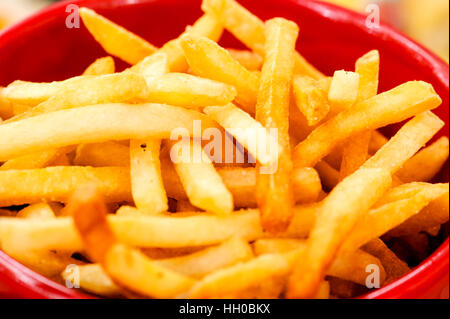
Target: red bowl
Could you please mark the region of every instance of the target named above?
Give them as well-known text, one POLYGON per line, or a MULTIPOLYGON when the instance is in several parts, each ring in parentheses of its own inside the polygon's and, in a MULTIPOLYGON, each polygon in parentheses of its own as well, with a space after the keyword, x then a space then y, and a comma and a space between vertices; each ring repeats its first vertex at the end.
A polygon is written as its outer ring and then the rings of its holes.
MULTIPOLYGON (((15 80, 46 81, 59 80, 80 74, 86 66, 105 53, 82 25, 79 29, 66 29, 66 6, 71 3, 92 8, 159 46, 179 34, 200 15, 200 0, 77 0, 57 4, 20 23, 0 33, 0 85, 6 85, 15 80)), ((301 31, 298 47, 305 57, 326 74, 330 74, 337 69, 353 69, 354 61, 369 50, 379 49, 381 57, 380 87, 383 91, 410 80, 422 80, 432 83, 443 100, 443 105, 435 111, 447 123, 440 135, 448 135, 449 72, 448 65, 433 54, 410 39, 386 26, 367 28, 366 17, 335 6, 314 1, 300 0, 247 0, 241 2, 264 20, 275 16, 283 16, 298 23, 301 31)), ((448 298, 449 272, 449 243, 448 238, 436 252, 410 273, 385 287, 367 295, 362 298, 448 298)), ((87 296, 57 284, 33 272, 0 251, 0 296, 28 298, 86 298, 87 296)), ((238 47, 242 46, 227 33, 222 41, 225 45, 238 47)), ((448 182, 448 165, 439 177, 441 181, 448 182)))

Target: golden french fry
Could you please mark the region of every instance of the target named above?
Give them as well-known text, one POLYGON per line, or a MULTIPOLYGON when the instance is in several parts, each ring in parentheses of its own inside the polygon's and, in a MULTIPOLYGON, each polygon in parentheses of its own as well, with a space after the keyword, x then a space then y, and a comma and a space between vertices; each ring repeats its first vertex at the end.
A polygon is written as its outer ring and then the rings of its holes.
POLYGON ((219 270, 205 277, 193 286, 189 294, 190 298, 198 299, 209 298, 237 298, 248 289, 260 286, 262 282, 270 281, 274 281, 287 275, 289 271, 289 264, 283 256, 275 254, 267 254, 258 257, 247 262, 238 264, 224 269, 219 270))
POLYGON ((359 74, 354 72, 347 72, 343 70, 335 71, 335 72, 331 82, 328 94, 328 99, 333 113, 338 113, 351 108, 356 101, 358 96, 358 90, 360 78, 359 74))
POLYGON ((7 124, 1 124, 0 129, 0 160, 6 160, 45 149, 77 144, 101 142, 112 140, 156 138, 169 138, 173 130, 181 127, 188 133, 192 134, 195 120, 200 120, 203 129, 218 126, 206 116, 198 112, 177 107, 158 104, 133 105, 125 104, 106 104, 58 111, 7 124), (33 132, 32 136, 28 132, 33 132))
POLYGON ((108 141, 102 143, 82 144, 77 147, 75 157, 73 161, 75 165, 83 166, 104 167, 108 166, 127 167, 130 165, 129 153, 130 153, 129 147, 113 141, 108 141))
POLYGON ((103 168, 81 167, 69 167, 51 167, 39 169, 23 170, 12 170, 0 171, 0 207, 40 202, 44 200, 66 202, 71 194, 78 186, 94 181, 109 202, 132 201, 130 186, 129 169, 125 168, 115 168, 111 167, 103 168))
POLYGON ((15 121, 43 114, 60 110, 89 105, 126 102, 140 96, 147 88, 145 79, 141 76, 130 72, 123 72, 123 73, 86 78, 84 81, 80 81, 72 85, 68 85, 60 90, 53 96, 44 102, 26 112, 16 116, 8 122, 15 121))
POLYGON ((131 186, 133 198, 137 208, 142 212, 149 214, 156 214, 164 212, 168 210, 168 199, 163 184, 161 174, 161 167, 159 158, 161 141, 154 139, 152 140, 130 140, 130 164, 131 186))
POLYGON ((263 165, 269 165, 276 162, 278 160, 279 154, 283 152, 281 145, 279 145, 277 138, 271 131, 262 126, 262 124, 254 119, 250 115, 233 104, 231 103, 224 106, 214 106, 206 107, 203 111, 222 126, 225 130, 235 137, 237 141, 245 147, 251 155, 252 155, 263 165))
MULTIPOLYGON (((247 46, 262 56, 264 56, 264 47, 265 41, 264 26, 264 22, 250 12, 234 0, 204 0, 202 3, 202 11, 217 15, 220 19, 226 29, 234 35, 238 39, 247 46)), ((322 78, 323 74, 306 61, 297 51, 295 54, 295 69, 297 73, 309 76, 316 79, 322 78)))
POLYGON ((194 140, 191 144, 190 139, 181 139, 183 140, 171 144, 171 150, 170 154, 176 171, 185 190, 190 202, 195 206, 210 212, 221 214, 228 214, 232 212, 234 206, 232 194, 228 190, 213 165, 210 159, 202 149, 200 143, 194 140))
POLYGON ((163 52, 157 52, 145 58, 137 64, 134 65, 122 73, 132 73, 140 75, 145 78, 147 85, 151 85, 155 79, 160 77, 165 74, 169 73, 170 69, 168 58, 167 54, 163 52))
MULTIPOLYGON (((359 76, 359 85, 357 89, 357 102, 363 101, 376 95, 378 91, 379 73, 379 63, 380 65, 379 53, 377 50, 373 50, 358 59, 355 64, 355 71, 359 76)), ((372 131, 365 131, 349 139, 343 149, 342 158, 340 169, 340 179, 342 179, 354 172, 366 161, 369 155, 369 146, 372 139, 372 131)))
POLYGON ((392 175, 398 171, 406 161, 410 158, 424 145, 444 126, 444 122, 438 117, 431 112, 427 111, 418 115, 405 124, 377 153, 363 164, 362 168, 384 168, 389 170, 392 175))
MULTIPOLYGON (((336 258, 331 265, 327 272, 327 276, 332 276, 347 280, 363 285, 365 285, 367 276, 366 267, 369 265, 377 265, 380 269, 380 281, 383 282, 385 277, 382 264, 378 258, 374 257, 367 253, 361 250, 356 251, 336 258)), ((259 239, 253 244, 256 255, 275 253, 281 253, 286 255, 291 261, 292 265, 295 265, 295 260, 305 253, 307 246, 306 240, 279 238, 269 238, 267 239, 259 239)))
POLYGON ((278 134, 278 143, 282 149, 277 163, 266 165, 257 165, 258 170, 256 192, 256 196, 261 215, 262 227, 274 233, 286 230, 293 216, 292 207, 294 203, 293 192, 290 177, 292 170, 292 165, 290 153, 289 132, 289 113, 291 84, 293 78, 295 43, 297 39, 299 30, 295 23, 281 18, 267 20, 265 33, 266 37, 264 63, 261 75, 261 81, 258 93, 256 109, 256 119, 267 129, 276 129, 278 134))
POLYGON ((190 108, 198 108, 213 105, 223 105, 233 101, 237 93, 234 87, 223 83, 186 74, 178 73, 170 73, 160 77, 148 85, 148 89, 141 96, 142 101, 156 103, 161 103, 190 108))
POLYGON ((236 102, 243 106, 246 111, 252 113, 254 112, 254 106, 256 103, 256 99, 259 82, 259 77, 255 74, 249 71, 231 56, 226 50, 222 48, 216 43, 204 37, 195 37, 191 35, 186 35, 181 38, 181 46, 187 61, 194 74, 203 77, 222 82, 234 86, 237 92, 236 102))
POLYGON ((417 181, 422 182, 428 182, 436 175, 437 175, 447 160, 449 155, 449 141, 448 137, 442 137, 429 146, 423 149, 407 161, 403 165, 396 175, 405 183, 417 181))
POLYGON ((13 116, 14 115, 13 106, 11 102, 6 97, 4 93, 5 89, 4 87, 0 87, 0 123, 2 122, 1 119, 7 119, 13 116))
POLYGON ((254 257, 251 247, 246 241, 239 238, 232 238, 217 246, 210 247, 188 255, 159 260, 158 259, 157 264, 181 274, 195 278, 200 278, 220 269, 228 267, 240 262, 249 260, 254 257))
POLYGON ((23 169, 28 169, 43 168, 49 166, 56 160, 61 156, 69 152, 73 147, 63 147, 65 148, 60 148, 44 150, 39 152, 30 154, 8 160, 4 164, 0 166, 0 170, 23 169))
POLYGON ((118 297, 124 295, 124 291, 114 283, 108 275, 107 275, 99 264, 89 264, 87 265, 79 265, 76 269, 69 267, 64 270, 61 275, 63 279, 67 281, 72 282, 75 271, 78 278, 78 283, 81 288, 86 291, 100 296, 109 297, 118 297))
POLYGON ((376 130, 374 131, 372 131, 372 137, 369 146, 369 153, 372 154, 376 153, 378 150, 388 142, 388 138, 386 138, 383 134, 376 130))
POLYGON ((340 179, 339 171, 338 171, 330 165, 326 162, 326 161, 322 160, 316 164, 315 168, 319 174, 323 184, 328 190, 331 190, 339 183, 340 179))
POLYGON ((16 217, 25 218, 38 218, 36 219, 45 218, 52 218, 56 217, 52 209, 49 204, 45 203, 36 203, 38 204, 33 204, 28 206, 17 213, 16 217))
POLYGON ((420 212, 431 202, 448 193, 448 184, 443 187, 426 188, 422 191, 412 197, 383 205, 370 211, 360 219, 353 230, 346 239, 340 250, 340 254, 355 250, 371 240, 379 237, 394 228, 398 226, 413 216, 420 212))
POLYGON ((219 40, 223 32, 223 27, 216 15, 212 14, 205 14, 197 20, 192 26, 187 28, 185 32, 175 39, 166 43, 159 51, 166 53, 168 57, 170 70, 173 72, 183 72, 187 70, 189 66, 188 66, 185 55, 183 52, 182 43, 182 37, 186 35, 197 37, 204 37, 216 42, 219 40))
POLYGON ((424 82, 413 81, 399 86, 391 90, 359 103, 349 110, 340 113, 318 127, 310 134, 306 140, 297 145, 293 152, 293 161, 296 167, 309 167, 313 166, 321 159, 332 151, 334 147, 351 136, 360 132, 385 126, 389 124, 399 122, 421 112, 438 107, 442 101, 439 96, 435 93, 431 85, 424 82))
POLYGON ((407 264, 407 263, 398 258, 393 251, 389 249, 381 239, 376 238, 362 246, 362 250, 363 250, 376 257, 380 260, 386 272, 386 278, 385 285, 401 277, 410 271, 410 269, 407 264))
POLYGON ((93 75, 91 76, 102 75, 111 74, 115 72, 115 63, 113 58, 109 56, 101 58, 100 58, 95 61, 84 71, 83 75, 93 75))
POLYGON ((296 105, 306 118, 310 127, 316 125, 320 122, 327 116, 330 110, 330 106, 325 91, 319 86, 318 81, 309 77, 301 76, 294 76, 293 89, 296 105))
POLYGON ((108 53, 119 58, 132 65, 136 64, 147 56, 157 51, 157 48, 140 37, 98 14, 92 10, 84 7, 79 9, 80 15, 86 27, 96 40, 104 49, 108 53))
POLYGON ((234 59, 236 60, 247 69, 250 71, 255 71, 260 70, 263 63, 263 60, 261 56, 251 51, 245 50, 241 50, 228 48, 227 50, 234 59))
POLYGON ((305 257, 297 260, 295 269, 289 280, 287 298, 311 297, 315 295, 319 285, 340 247, 357 222, 383 194, 391 184, 391 178, 388 170, 378 169, 361 169, 343 180, 330 194, 324 201, 309 237, 305 257))

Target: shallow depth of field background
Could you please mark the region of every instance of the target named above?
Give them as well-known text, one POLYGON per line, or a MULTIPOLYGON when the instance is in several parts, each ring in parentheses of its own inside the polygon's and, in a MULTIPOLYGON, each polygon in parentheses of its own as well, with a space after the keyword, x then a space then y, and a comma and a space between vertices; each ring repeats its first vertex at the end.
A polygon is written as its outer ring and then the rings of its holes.
MULTIPOLYGON (((449 56, 449 0, 322 0, 330 2, 364 13, 369 4, 378 4, 381 9, 381 17, 382 21, 394 26, 406 33, 435 52, 448 62, 449 56)), ((0 29, 21 19, 47 5, 58 0, 0 0, 0 29)), ((245 0, 238 0, 241 2, 245 4, 245 0)))

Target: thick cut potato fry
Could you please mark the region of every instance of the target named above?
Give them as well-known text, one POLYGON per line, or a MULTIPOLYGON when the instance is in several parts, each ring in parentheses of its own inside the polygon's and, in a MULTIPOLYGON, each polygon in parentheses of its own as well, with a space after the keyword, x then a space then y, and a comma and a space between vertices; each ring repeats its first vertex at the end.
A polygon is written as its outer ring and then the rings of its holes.
POLYGON ((283 256, 275 254, 267 254, 258 257, 247 262, 238 264, 215 272, 207 276, 193 286, 189 294, 190 298, 198 299, 211 298, 238 298, 250 288, 259 287, 263 282, 274 281, 287 275, 289 268, 289 264, 283 256))
POLYGON ((16 116, 7 122, 15 121, 43 114, 60 110, 89 105, 128 102, 140 96, 147 88, 145 79, 141 76, 130 72, 123 72, 123 73, 85 78, 84 81, 80 81, 68 85, 60 90, 52 97, 26 112, 16 116))
POLYGON ((277 164, 257 165, 258 170, 256 192, 256 197, 261 214, 262 228, 274 233, 286 230, 293 216, 292 207, 294 203, 293 192, 290 177, 292 170, 292 165, 290 153, 289 130, 289 114, 291 87, 293 77, 295 45, 299 30, 295 23, 281 18, 267 20, 265 34, 266 38, 264 62, 258 94, 256 109, 256 118, 266 129, 276 129, 278 133, 278 140, 281 150, 277 164))
POLYGON ((68 153, 73 147, 65 147, 63 148, 49 149, 16 158, 10 159, 0 166, 0 170, 23 169, 28 169, 43 168, 51 164, 62 155, 68 153))
POLYGON ((448 159, 449 153, 449 139, 446 137, 442 137, 429 146, 423 149, 407 161, 405 163, 401 169, 396 174, 403 182, 407 183, 416 181, 421 182, 427 182, 433 179, 439 172, 448 159))
POLYGON ((178 142, 169 144, 172 145, 170 155, 177 173, 190 202, 195 206, 210 212, 221 214, 228 214, 232 212, 234 206, 232 194, 229 192, 208 156, 203 151, 199 142, 184 139, 178 142), (183 149, 190 153, 185 156, 183 149))
POLYGON ((263 63, 263 60, 261 56, 251 51, 245 50, 241 50, 228 48, 227 50, 234 59, 236 60, 247 69, 250 71, 255 71, 260 70, 263 63))
MULTIPOLYGON (((217 15, 220 19, 226 29, 234 35, 238 39, 247 46, 262 56, 264 56, 264 47, 265 41, 264 26, 264 22, 250 12, 234 0, 204 0, 202 4, 202 11, 217 15)), ((296 73, 306 75, 318 79, 323 77, 323 74, 306 61, 297 51, 295 54, 295 67, 296 73)))
POLYGON ((148 89, 141 95, 141 99, 145 102, 161 103, 190 108, 198 108, 213 105, 223 105, 233 101, 237 94, 236 89, 232 86, 223 83, 186 74, 180 73, 170 73, 160 77, 148 85, 148 89))
POLYGON ((71 194, 77 186, 92 182, 96 183, 100 190, 109 202, 132 201, 129 176, 129 172, 127 168, 116 168, 110 167, 106 168, 74 167, 51 167, 39 169, 25 170, 12 170, 0 171, 0 207, 40 202, 44 200, 66 202, 71 194))
POLYGON ((0 161, 9 159, 45 149, 59 147, 76 144, 102 142, 110 140, 140 139, 153 138, 169 138, 173 130, 180 127, 192 134, 195 120, 201 120, 202 128, 217 127, 217 124, 206 116, 198 112, 177 107, 157 104, 134 105, 124 104, 106 104, 58 111, 7 124, 0 125, 0 161), (28 132, 33 132, 32 136, 28 132))
POLYGON ((115 63, 113 58, 109 56, 101 58, 100 58, 95 61, 84 71, 83 75, 93 75, 91 76, 102 75, 111 74, 115 72, 115 63))
POLYGON ((259 82, 259 77, 255 74, 249 71, 231 56, 226 50, 222 48, 216 43, 204 37, 196 37, 189 35, 181 38, 181 46, 191 69, 196 75, 225 83, 235 87, 238 94, 235 101, 240 104, 248 112, 253 113, 256 99, 259 82))
POLYGON ((168 201, 161 175, 161 166, 159 158, 161 144, 160 140, 152 139, 154 140, 130 140, 130 168, 132 195, 135 203, 141 212, 148 214, 156 214, 168 211, 168 201))
POLYGON ((429 83, 412 81, 399 86, 391 90, 359 103, 349 110, 340 113, 315 129, 308 137, 308 138, 296 146, 293 152, 293 160, 296 167, 309 167, 313 166, 321 159, 328 154, 340 143, 353 135, 367 130, 371 130, 404 120, 414 115, 424 111, 438 107, 442 101, 429 83))
POLYGON ((427 188, 420 192, 416 195, 406 199, 386 204, 372 210, 360 219, 353 230, 346 239, 340 250, 340 254, 353 251, 373 239, 381 236, 390 230, 398 226, 420 212, 431 202, 448 193, 448 183, 445 187, 441 187, 427 188))
POLYGON ((410 269, 407 264, 407 263, 398 258, 393 251, 389 249, 381 239, 377 238, 362 246, 362 250, 363 250, 376 257, 380 260, 386 272, 386 278, 385 285, 401 277, 410 271, 410 269))
POLYGON ((253 155, 260 164, 265 165, 269 165, 275 163, 278 159, 279 155, 283 152, 282 146, 278 144, 277 136, 269 130, 262 126, 262 124, 254 119, 250 115, 233 104, 231 103, 224 106, 211 106, 204 109, 203 111, 222 126, 225 130, 235 137, 237 141, 245 147, 251 155, 253 155))
POLYGON ((359 74, 354 72, 347 72, 343 70, 338 70, 340 71, 335 71, 333 78, 331 82, 328 94, 328 99, 333 113, 335 114, 351 108, 356 101, 358 96, 358 90, 360 78, 359 74))
POLYGON ((361 169, 343 180, 330 194, 324 201, 308 240, 307 247, 304 258, 297 260, 295 269, 289 280, 287 298, 305 298, 314 296, 321 281, 346 237, 357 222, 383 194, 391 184, 391 178, 388 170, 378 169, 361 169))
POLYGON ((5 88, 4 87, 0 87, 0 123, 2 122, 1 119, 7 119, 13 116, 14 115, 13 106, 10 102, 6 97, 4 93, 5 88))
MULTIPOLYGON (((377 50, 373 50, 364 55, 357 60, 355 64, 355 71, 359 76, 359 85, 357 91, 357 102, 363 101, 376 95, 378 91, 379 75, 379 66, 380 62, 379 53, 377 50)), ((342 158, 340 169, 340 179, 342 179, 354 172, 366 161, 369 155, 369 146, 372 139, 372 131, 366 131, 354 136, 348 140, 343 149, 342 158)))
POLYGON ((36 204, 32 204, 23 209, 17 213, 16 217, 25 218, 38 218, 36 219, 45 218, 52 218, 56 217, 52 209, 49 204, 45 203, 38 203, 36 204))
POLYGON ((197 20, 191 27, 187 27, 185 32, 184 32, 177 38, 166 43, 159 51, 167 54, 169 61, 169 67, 172 72, 186 72, 189 66, 186 60, 185 54, 183 53, 182 42, 182 37, 186 35, 197 37, 204 37, 216 42, 219 40, 223 32, 223 27, 216 15, 212 14, 205 14, 197 20))
POLYGON ((293 83, 293 89, 296 105, 306 118, 310 127, 316 125, 320 122, 327 116, 330 110, 330 106, 325 91, 320 86, 317 81, 309 77, 299 76, 295 76, 293 83))
POLYGON ((77 147, 75 157, 73 161, 74 165, 100 167, 112 166, 121 167, 128 167, 130 164, 129 152, 130 153, 129 147, 116 142, 108 141, 102 143, 82 144, 77 147))
MULTIPOLYGON (((107 275, 99 264, 89 264, 87 265, 81 265, 76 268, 77 273, 79 281, 78 283, 82 289, 88 292, 101 296, 108 297, 113 297, 111 298, 122 296, 124 295, 124 291, 114 283, 108 275, 107 275)), ((73 268, 68 268, 63 271, 61 275, 63 279, 67 281, 71 281, 73 277, 73 268)))
POLYGON ((80 8, 80 15, 86 27, 96 40, 104 49, 108 53, 119 58, 132 65, 136 64, 147 56, 157 51, 157 48, 140 37, 98 14, 93 10, 86 8, 80 8))
MULTIPOLYGON (((331 265, 327 272, 327 276, 332 276, 351 281, 359 284, 364 285, 367 277, 366 267, 369 265, 376 265, 380 267, 381 273, 381 280, 384 281, 383 267, 380 260, 361 250, 354 251, 355 252, 336 258, 331 265)), ((290 258, 292 264, 294 265, 296 259, 301 258, 301 255, 305 253, 307 247, 306 240, 275 238, 270 238, 266 239, 259 239, 253 244, 256 255, 279 253, 284 254, 290 258)))
POLYGON ((412 157, 424 145, 444 126, 444 122, 431 112, 425 112, 418 115, 405 124, 376 154, 363 164, 362 168, 384 168, 389 170, 392 175, 396 173, 408 159, 412 157))
POLYGON ((253 258, 253 253, 251 247, 246 241, 239 238, 232 238, 217 246, 211 247, 188 255, 159 260, 157 264, 182 274, 195 278, 200 278, 220 269, 228 267, 242 261, 246 261, 253 258))

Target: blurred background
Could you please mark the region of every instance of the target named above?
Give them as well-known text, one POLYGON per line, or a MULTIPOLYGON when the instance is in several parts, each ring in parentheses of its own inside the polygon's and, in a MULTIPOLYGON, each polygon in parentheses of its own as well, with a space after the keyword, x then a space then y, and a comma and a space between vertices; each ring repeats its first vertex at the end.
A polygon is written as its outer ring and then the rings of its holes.
MULTIPOLYGON (((364 13, 370 4, 378 4, 380 8, 381 20, 386 23, 391 25, 407 34, 435 52, 448 62, 449 58, 449 0, 322 0, 339 5, 364 13)), ((0 29, 19 20, 24 18, 28 15, 56 1, 57 0, 0 0, 0 29)), ((241 0, 244 4, 245 0, 241 0)))

